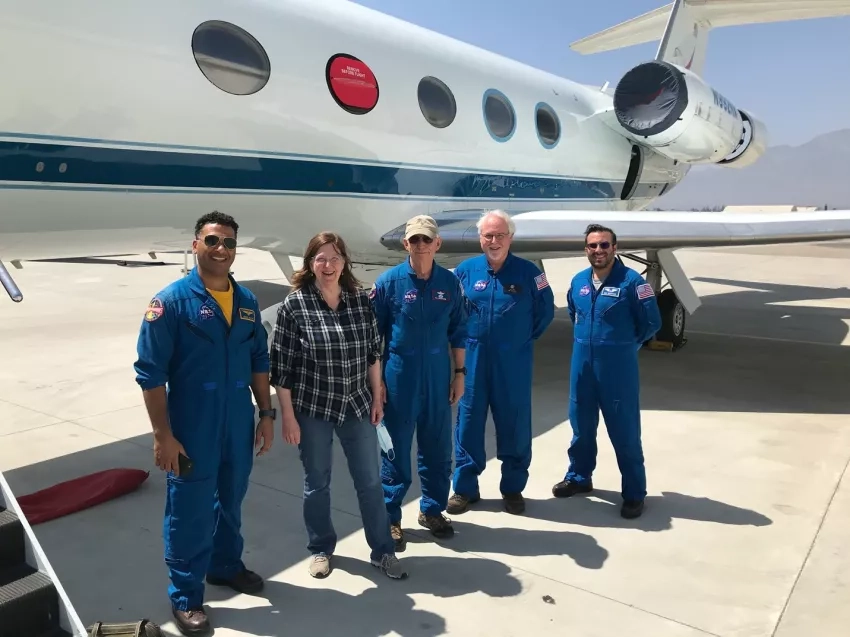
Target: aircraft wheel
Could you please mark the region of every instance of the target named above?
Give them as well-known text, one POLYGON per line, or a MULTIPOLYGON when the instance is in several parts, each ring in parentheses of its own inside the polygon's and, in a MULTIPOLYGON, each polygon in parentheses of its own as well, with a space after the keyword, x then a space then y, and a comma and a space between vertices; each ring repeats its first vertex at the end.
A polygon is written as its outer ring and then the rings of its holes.
POLYGON ((686 311, 683 305, 671 289, 666 289, 658 297, 658 304, 662 320, 662 326, 654 338, 658 341, 672 343, 674 351, 685 344, 685 340, 686 311))

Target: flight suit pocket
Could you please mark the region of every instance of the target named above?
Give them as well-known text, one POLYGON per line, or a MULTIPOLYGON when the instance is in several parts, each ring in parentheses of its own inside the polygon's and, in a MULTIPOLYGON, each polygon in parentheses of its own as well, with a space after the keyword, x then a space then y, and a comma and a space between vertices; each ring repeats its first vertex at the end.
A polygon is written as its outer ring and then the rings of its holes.
POLYGON ((184 319, 184 328, 193 336, 202 341, 213 345, 215 341, 209 333, 199 325, 188 319, 184 319))

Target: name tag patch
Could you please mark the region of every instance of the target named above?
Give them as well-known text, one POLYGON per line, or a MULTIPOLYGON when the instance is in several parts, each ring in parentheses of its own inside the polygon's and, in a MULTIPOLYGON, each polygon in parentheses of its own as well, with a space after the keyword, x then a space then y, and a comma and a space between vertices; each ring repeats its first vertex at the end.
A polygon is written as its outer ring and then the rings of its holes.
POLYGON ((255 313, 253 309, 245 308, 239 308, 239 315, 240 319, 254 322, 255 318, 255 313))
POLYGON ((521 293, 521 286, 514 284, 509 284, 504 286, 504 290, 506 294, 510 294, 513 295, 521 293))
POLYGON ((403 299, 405 303, 412 303, 416 301, 418 295, 416 290, 409 290, 405 292, 403 299))
POLYGON ((601 291, 601 296, 607 296, 611 297, 618 298, 620 294, 620 288, 616 287, 603 287, 601 291))
POLYGON ((447 291, 443 290, 432 290, 432 300, 438 301, 442 301, 446 302, 449 301, 449 295, 447 291))

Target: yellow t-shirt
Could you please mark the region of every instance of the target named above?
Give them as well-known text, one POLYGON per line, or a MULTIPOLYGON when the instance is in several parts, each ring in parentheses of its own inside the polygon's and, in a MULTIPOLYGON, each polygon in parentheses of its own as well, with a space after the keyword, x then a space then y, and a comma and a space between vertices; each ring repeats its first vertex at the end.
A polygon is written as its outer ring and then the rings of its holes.
POLYGON ((233 288, 229 281, 229 286, 227 291, 217 291, 207 288, 207 291, 211 294, 218 304, 222 311, 229 326, 231 322, 233 303, 233 288))

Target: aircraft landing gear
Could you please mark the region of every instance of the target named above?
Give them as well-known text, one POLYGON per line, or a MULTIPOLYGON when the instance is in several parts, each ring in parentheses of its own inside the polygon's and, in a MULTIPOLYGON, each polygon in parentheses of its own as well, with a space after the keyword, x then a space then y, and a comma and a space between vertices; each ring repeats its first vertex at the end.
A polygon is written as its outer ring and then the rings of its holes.
POLYGON ((662 289, 662 268, 656 251, 648 250, 646 259, 630 254, 621 253, 622 256, 644 264, 647 268, 642 274, 655 292, 662 321, 662 325, 652 341, 646 344, 652 348, 665 349, 676 351, 685 345, 688 340, 685 336, 686 318, 686 309, 672 288, 662 289))

